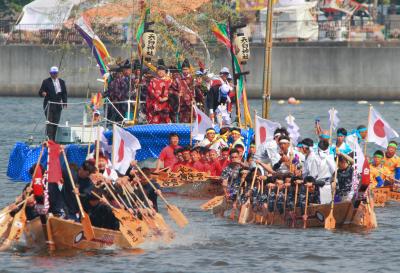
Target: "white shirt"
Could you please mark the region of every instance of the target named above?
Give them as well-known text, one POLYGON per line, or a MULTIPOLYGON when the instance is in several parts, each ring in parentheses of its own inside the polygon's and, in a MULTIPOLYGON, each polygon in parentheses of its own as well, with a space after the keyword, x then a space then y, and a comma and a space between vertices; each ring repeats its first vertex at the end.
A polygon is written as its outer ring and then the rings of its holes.
POLYGON ((303 170, 303 177, 310 176, 311 176, 315 178, 318 176, 319 167, 320 163, 320 158, 316 156, 316 155, 311 149, 310 152, 305 158, 305 160, 303 170))
MULTIPOLYGON (((229 146, 227 144, 223 139, 219 138, 221 139, 217 139, 209 148, 217 151, 218 155, 220 154, 222 148, 227 147, 229 146)), ((203 147, 205 147, 212 143, 211 142, 209 139, 205 138, 200 142, 199 141, 198 146, 203 147)))
POLYGON ((333 155, 329 153, 329 148, 328 151, 324 152, 320 150, 318 151, 317 155, 316 155, 319 161, 318 175, 317 175, 316 179, 330 179, 334 173, 336 169, 336 163, 333 155))
POLYGON ((114 169, 106 168, 103 173, 103 176, 107 179, 111 179, 114 184, 118 178, 118 174, 117 173, 114 169))
POLYGON ((268 157, 271 161, 272 166, 273 165, 277 163, 279 161, 280 157, 279 152, 278 145, 275 140, 271 140, 261 144, 260 147, 257 147, 256 158, 257 159, 264 161, 264 162, 268 160, 268 157))
POLYGON ((60 83, 58 78, 54 79, 52 78, 53 83, 56 93, 56 94, 61 93, 61 88, 60 83))

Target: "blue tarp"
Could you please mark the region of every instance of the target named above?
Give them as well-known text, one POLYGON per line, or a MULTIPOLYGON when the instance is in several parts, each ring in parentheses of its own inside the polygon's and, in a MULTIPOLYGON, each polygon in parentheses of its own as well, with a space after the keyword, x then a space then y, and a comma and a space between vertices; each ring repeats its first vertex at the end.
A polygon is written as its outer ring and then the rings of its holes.
MULTIPOLYGON (((189 145, 190 141, 190 125, 174 124, 159 124, 157 125, 139 125, 127 128, 126 129, 138 139, 142 148, 136 152, 136 160, 141 161, 151 158, 158 158, 159 155, 162 149, 169 144, 169 133, 177 133, 180 138, 180 145, 183 146, 189 145)), ((10 155, 7 174, 11 179, 18 181, 30 181, 31 178, 29 172, 30 167, 37 162, 40 152, 40 146, 29 146, 28 144, 21 142, 17 142, 14 147, 10 155)), ((87 146, 75 144, 66 145, 65 151, 66 150, 68 161, 79 166, 84 162, 87 154, 87 146)), ((246 146, 249 142, 247 140, 252 137, 252 131, 242 130, 242 135, 246 146)), ((44 167, 47 163, 47 150, 46 148, 41 161, 44 167)), ((112 131, 106 131, 105 135, 111 145, 112 137, 112 131)))

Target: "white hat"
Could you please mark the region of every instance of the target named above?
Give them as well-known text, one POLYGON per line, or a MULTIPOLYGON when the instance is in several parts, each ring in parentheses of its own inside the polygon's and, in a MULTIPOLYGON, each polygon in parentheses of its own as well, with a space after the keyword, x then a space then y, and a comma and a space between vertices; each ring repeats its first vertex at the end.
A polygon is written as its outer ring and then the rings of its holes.
POLYGON ((100 115, 100 111, 99 110, 95 110, 94 112, 93 110, 93 115, 97 115, 95 114, 100 115))
POLYGON ((58 67, 54 66, 52 67, 51 67, 49 72, 52 73, 58 73, 59 71, 58 67))
POLYGON ((229 74, 229 69, 227 67, 223 67, 220 71, 220 74, 226 73, 229 74))

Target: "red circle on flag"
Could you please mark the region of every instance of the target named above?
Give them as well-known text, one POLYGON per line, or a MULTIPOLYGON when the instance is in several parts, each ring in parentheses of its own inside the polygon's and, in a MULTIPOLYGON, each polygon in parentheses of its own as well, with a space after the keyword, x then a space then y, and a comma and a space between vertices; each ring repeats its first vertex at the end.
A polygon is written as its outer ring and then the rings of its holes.
POLYGON ((380 120, 377 120, 374 124, 373 128, 374 132, 375 135, 381 138, 387 137, 386 136, 385 130, 384 127, 385 127, 383 121, 379 119, 380 120))
POLYGON ((200 124, 202 119, 201 115, 199 114, 197 114, 197 120, 198 124, 200 124))
POLYGON ((259 130, 260 143, 262 143, 266 141, 267 133, 266 128, 264 127, 260 127, 259 130))

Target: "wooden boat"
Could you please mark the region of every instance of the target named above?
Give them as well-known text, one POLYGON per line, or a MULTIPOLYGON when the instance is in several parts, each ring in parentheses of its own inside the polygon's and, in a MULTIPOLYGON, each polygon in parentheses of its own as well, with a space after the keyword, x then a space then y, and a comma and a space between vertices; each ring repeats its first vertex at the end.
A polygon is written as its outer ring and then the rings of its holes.
POLYGON ((166 170, 157 174, 152 174, 152 178, 156 180, 160 184, 162 191, 168 193, 172 193, 184 196, 194 197, 199 198, 208 198, 213 196, 222 194, 223 192, 219 177, 210 176, 206 173, 197 171, 193 169, 186 167, 182 167, 176 172, 170 172, 166 170))
MULTIPOLYGON (((84 237, 83 232, 82 225, 79 223, 51 216, 49 216, 46 227, 49 240, 49 244, 52 244, 56 250, 65 249, 94 250, 108 248, 116 248, 127 249, 132 248, 119 230, 117 231, 108 229, 93 227, 95 238, 90 241, 84 237)), ((138 237, 138 245, 142 242, 138 237)))
POLYGON ((375 206, 380 207, 384 207, 386 203, 392 201, 396 202, 400 202, 400 192, 394 191, 393 191, 392 187, 388 186, 384 186, 386 187, 374 188, 373 191, 373 196, 375 204, 375 206))
MULTIPOLYGON (((331 204, 309 204, 305 226, 304 221, 300 208, 296 208, 296 213, 287 210, 285 214, 281 214, 278 212, 271 212, 263 213, 254 209, 251 209, 247 217, 243 222, 246 223, 262 224, 266 225, 286 227, 295 227, 299 228, 304 226, 308 228, 320 227, 324 228, 325 220, 329 215, 331 208, 331 204)), ((349 201, 336 203, 334 207, 333 214, 336 221, 336 228, 350 228, 355 227, 365 229, 372 229, 377 227, 372 224, 375 217, 374 207, 361 202, 357 208, 354 207, 353 202, 349 201)), ((224 209, 229 208, 229 205, 227 206, 226 202, 222 202, 220 206, 224 209)), ((213 211, 216 215, 220 208, 214 206, 213 211)))

